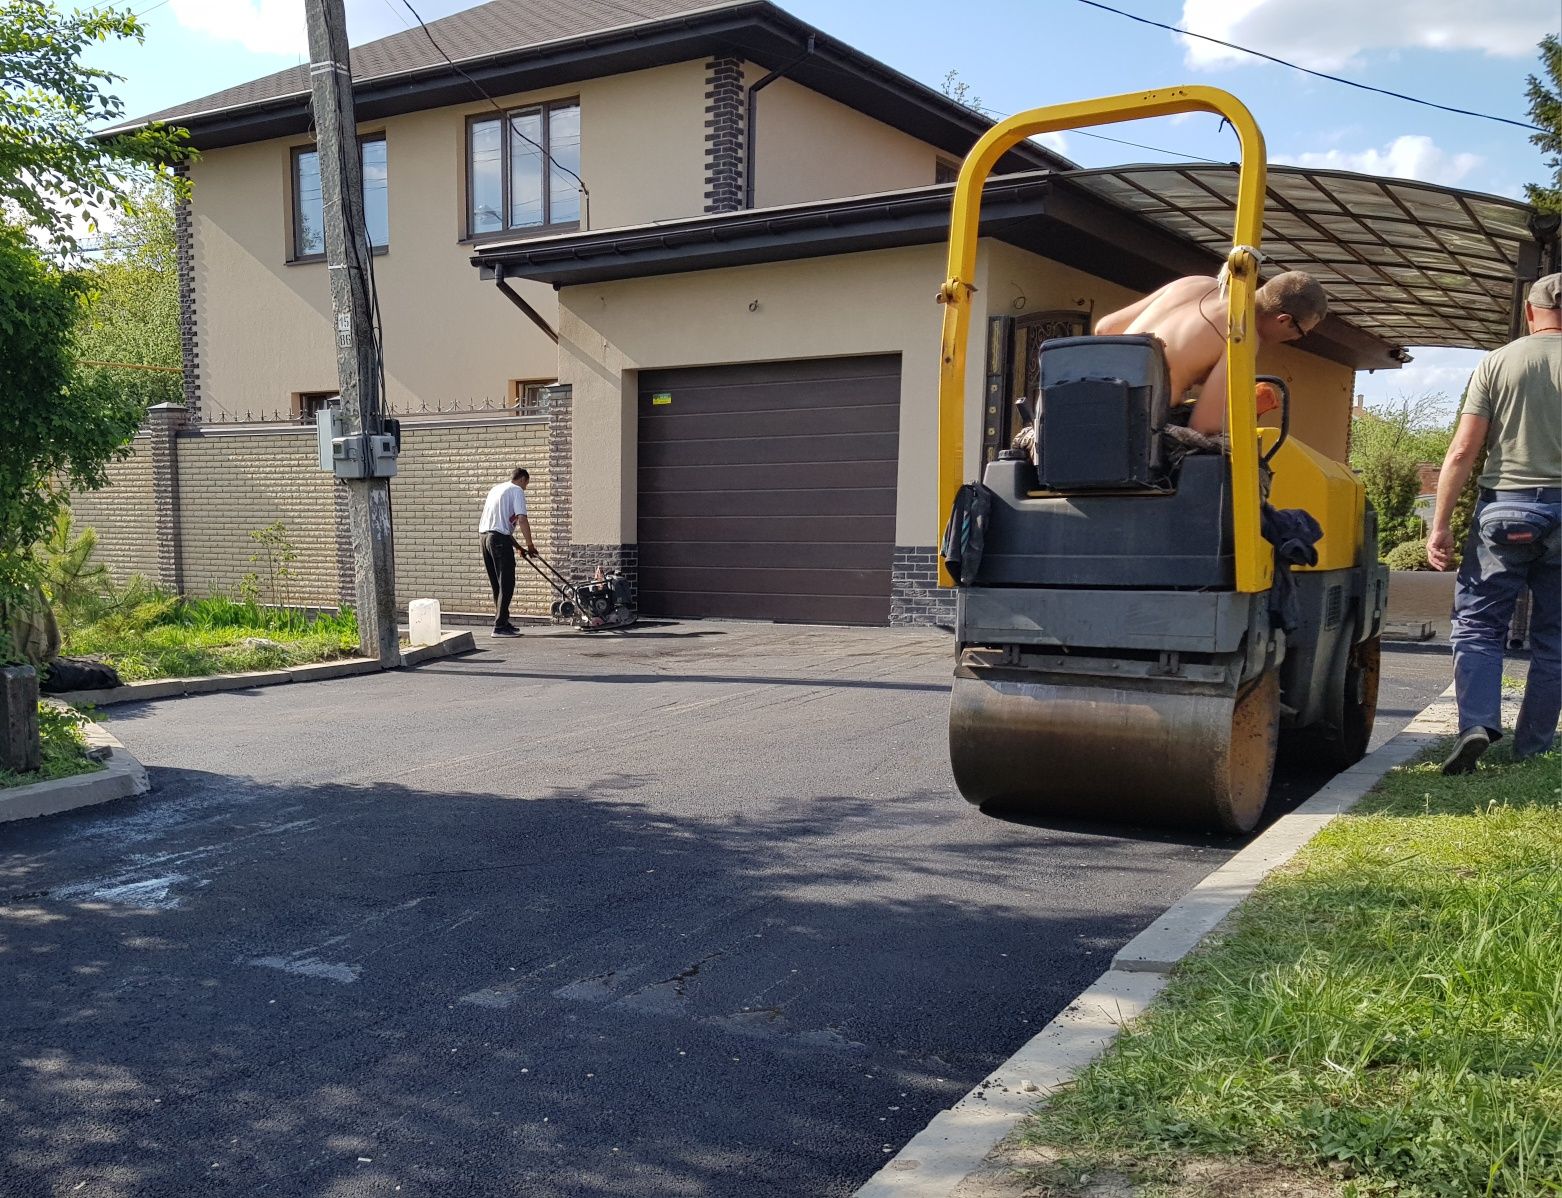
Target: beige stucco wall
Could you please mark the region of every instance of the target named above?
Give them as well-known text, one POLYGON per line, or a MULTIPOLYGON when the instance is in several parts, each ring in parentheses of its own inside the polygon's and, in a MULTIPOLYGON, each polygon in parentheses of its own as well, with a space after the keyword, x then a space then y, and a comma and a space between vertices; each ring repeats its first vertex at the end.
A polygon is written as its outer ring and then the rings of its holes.
POLYGON ((280 520, 297 556, 288 568, 292 576, 280 588, 287 602, 336 606, 340 592, 336 544, 336 503, 334 478, 318 468, 315 430, 286 428, 249 431, 221 431, 177 438, 180 503, 178 514, 186 592, 194 596, 221 592, 235 596, 247 573, 261 576, 261 602, 271 602, 263 548, 248 535, 280 520))
MULTIPOLYGON (((755 198, 757 207, 933 185, 937 158, 956 159, 929 145, 783 77, 758 93, 755 127, 755 198)), ((751 86, 768 72, 749 63, 745 68, 745 86, 751 86)))
MULTIPOLYGON (((1292 434, 1318 451, 1338 460, 1344 460, 1347 450, 1355 377, 1355 369, 1325 359, 1295 347, 1282 345, 1262 348, 1258 362, 1258 372, 1284 378, 1290 388, 1292 399, 1292 434)), ((1278 415, 1272 415, 1260 423, 1278 424, 1278 415)))
POLYGON ((158 535, 151 449, 145 436, 136 437, 131 456, 108 466, 109 487, 98 491, 71 495, 71 513, 75 529, 91 528, 98 534, 94 560, 107 567, 112 577, 121 581, 136 573, 155 579, 158 573, 158 535))
MULTIPOLYGON (((408 409, 474 398, 503 400, 510 379, 552 379, 557 361, 553 345, 490 283, 483 283, 469 261, 473 246, 463 243, 466 117, 492 110, 482 101, 360 124, 361 132, 386 134, 390 248, 374 260, 382 317, 388 392, 392 405, 408 409)), ((327 267, 321 262, 289 264, 291 229, 290 149, 309 140, 301 137, 212 150, 191 168, 197 318, 202 394, 206 414, 287 411, 294 392, 335 390, 336 374, 327 267)), ((589 221, 596 228, 698 214, 704 206, 704 63, 692 62, 497 99, 502 106, 579 96, 582 122, 582 175, 590 189, 589 221)), ((550 322, 557 311, 554 293, 546 284, 513 283, 550 322)))
MULTIPOLYGON (((561 380, 574 385, 574 540, 579 543, 628 543, 636 539, 635 399, 639 370, 658 368, 898 352, 902 359, 900 447, 897 511, 897 544, 934 544, 941 523, 935 499, 936 407, 942 310, 934 298, 945 268, 942 245, 925 246, 569 288, 561 291, 561 380)), ((966 474, 974 474, 979 457, 984 331, 988 305, 996 296, 1011 307, 1018 287, 1032 309, 1096 304, 1098 311, 1123 301, 1130 293, 1096 278, 1003 244, 983 241, 979 257, 967 374, 966 474)))
MULTIPOLYGON (((404 431, 404 451, 391 484, 396 552, 398 598, 402 604, 419 597, 437 597, 446 611, 487 612, 491 607, 491 598, 480 558, 477 524, 486 492, 520 465, 532 473, 526 493, 528 513, 535 541, 546 554, 551 550, 548 537, 552 501, 548 476, 548 428, 546 418, 510 418, 457 424, 409 424, 404 431)), ((526 614, 545 614, 554 596, 531 566, 518 562, 515 612, 526 614)))

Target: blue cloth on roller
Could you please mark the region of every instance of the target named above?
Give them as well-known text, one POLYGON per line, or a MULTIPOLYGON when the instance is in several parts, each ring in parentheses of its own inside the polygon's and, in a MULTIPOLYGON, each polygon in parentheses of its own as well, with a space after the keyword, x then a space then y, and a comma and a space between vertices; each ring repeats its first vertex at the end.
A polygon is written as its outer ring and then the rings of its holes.
POLYGON ((1274 547, 1274 573, 1269 602, 1272 622, 1289 634, 1302 622, 1295 581, 1290 572, 1293 565, 1313 566, 1318 562, 1317 542, 1323 537, 1323 530, 1315 518, 1304 509, 1277 509, 1265 502, 1261 509, 1261 533, 1274 547))

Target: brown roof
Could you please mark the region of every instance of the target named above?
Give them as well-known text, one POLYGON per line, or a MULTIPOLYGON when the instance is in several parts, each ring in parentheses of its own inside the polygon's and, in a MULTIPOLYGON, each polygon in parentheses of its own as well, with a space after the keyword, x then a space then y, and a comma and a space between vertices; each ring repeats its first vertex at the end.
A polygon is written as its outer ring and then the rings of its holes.
MULTIPOLYGON (((428 23, 429 31, 447 55, 457 63, 480 60, 527 48, 648 24, 663 19, 739 6, 749 0, 634 0, 632 8, 615 0, 493 0, 428 23)), ((138 118, 119 127, 140 125, 152 121, 171 122, 203 114, 309 93, 309 68, 307 63, 138 118)), ((421 28, 416 27, 351 49, 351 72, 356 83, 445 66, 444 59, 421 28)))

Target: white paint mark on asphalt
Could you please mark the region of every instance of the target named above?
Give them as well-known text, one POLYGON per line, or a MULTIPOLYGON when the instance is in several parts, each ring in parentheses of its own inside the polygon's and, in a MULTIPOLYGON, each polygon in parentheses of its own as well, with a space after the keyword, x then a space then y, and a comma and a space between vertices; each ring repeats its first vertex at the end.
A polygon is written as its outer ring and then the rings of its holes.
POLYGON ((257 966, 271 968, 298 975, 329 980, 345 984, 356 982, 361 972, 362 965, 323 961, 313 956, 271 956, 251 959, 249 963, 257 966))
POLYGON ((102 884, 94 880, 53 890, 51 897, 80 902, 101 902, 143 909, 169 910, 178 908, 181 904, 180 898, 170 892, 175 885, 188 880, 186 875, 176 873, 153 878, 115 884, 102 884))

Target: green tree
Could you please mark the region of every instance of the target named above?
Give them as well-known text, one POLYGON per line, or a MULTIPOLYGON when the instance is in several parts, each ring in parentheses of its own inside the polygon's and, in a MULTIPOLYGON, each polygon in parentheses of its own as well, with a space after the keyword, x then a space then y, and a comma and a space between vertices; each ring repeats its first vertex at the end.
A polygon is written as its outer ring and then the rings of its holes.
POLYGON ((1417 540, 1422 534, 1422 525, 1414 507, 1421 491, 1419 467, 1424 464, 1441 464, 1451 438, 1451 427, 1446 414, 1446 399, 1438 395, 1402 400, 1398 405, 1375 408, 1353 419, 1350 443, 1350 464, 1361 476, 1369 499, 1378 513, 1380 550, 1385 553, 1404 542, 1417 540))
POLYGON ((53 245, 74 249, 73 215, 90 219, 94 211, 129 211, 131 201, 123 186, 126 174, 139 168, 171 176, 171 166, 192 156, 185 132, 156 124, 112 137, 100 137, 93 132, 124 117, 123 101, 104 89, 121 77, 82 64, 79 57, 89 45, 114 39, 143 39, 145 30, 131 12, 96 8, 61 14, 50 0, 0 0, 0 209, 17 211, 53 245))
POLYGON ((182 390, 178 276, 175 233, 176 194, 166 181, 155 177, 139 180, 131 193, 132 211, 114 228, 103 257, 82 272, 90 290, 78 329, 78 350, 83 363, 114 363, 107 367, 87 365, 87 371, 100 371, 108 383, 138 398, 143 406, 180 400, 182 390), (135 366, 159 367, 164 369, 137 370, 135 366))
POLYGON ((1541 212, 1562 213, 1562 41, 1556 34, 1547 34, 1540 43, 1539 47, 1545 80, 1533 74, 1527 77, 1527 96, 1531 121, 1543 131, 1530 135, 1530 140, 1546 154, 1545 166, 1550 173, 1550 186, 1526 185, 1527 200, 1541 212))
MULTIPOLYGON (((77 372, 74 335, 86 283, 43 258, 21 229, 0 225, 0 362, 0 615, 0 630, 7 626, 38 582, 34 545, 50 534, 69 490, 90 490, 104 485, 107 463, 125 453, 145 410, 138 401, 101 381, 77 372)), ((8 637, 1 631, 0 662, 14 657, 8 637)))
POLYGON ((69 492, 104 486, 108 463, 125 453, 145 410, 141 398, 79 369, 77 336, 89 283, 43 257, 33 235, 64 249, 74 249, 72 216, 100 209, 132 210, 132 195, 124 181, 137 172, 170 175, 172 165, 189 155, 182 132, 154 126, 111 138, 94 136, 94 126, 123 116, 122 101, 103 90, 117 77, 81 64, 80 55, 91 42, 143 36, 141 26, 129 12, 90 9, 63 15, 46 0, 0 0, 0 663, 48 653, 54 623, 40 595, 37 543, 49 535, 69 492))

